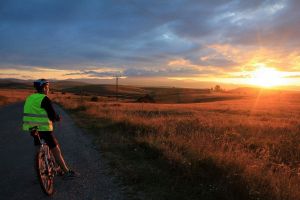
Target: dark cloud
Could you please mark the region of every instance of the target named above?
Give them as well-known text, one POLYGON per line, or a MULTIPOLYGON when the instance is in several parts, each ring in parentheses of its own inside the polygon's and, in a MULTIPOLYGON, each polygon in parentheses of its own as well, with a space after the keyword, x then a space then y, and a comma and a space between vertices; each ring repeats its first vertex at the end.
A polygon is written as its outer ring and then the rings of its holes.
POLYGON ((195 76, 199 74, 203 73, 203 72, 197 69, 193 68, 189 68, 181 67, 183 68, 177 67, 179 68, 161 68, 157 69, 153 68, 139 68, 133 69, 135 68, 126 69, 123 74, 126 76, 133 77, 165 77, 172 76, 170 77, 183 76, 195 76))
POLYGON ((84 70, 80 72, 68 73, 63 75, 65 76, 69 76, 80 75, 88 75, 90 77, 113 77, 118 75, 118 76, 122 75, 122 73, 118 71, 105 71, 101 72, 92 70, 84 70))
MULTIPOLYGON (((130 0, 125 1, 111 0, 92 0, 88 1, 80 0, 29 0, 25 2, 21 0, 1 0, 0 5, 0 67, 3 68, 8 65, 18 68, 22 66, 42 66, 51 68, 70 69, 82 69, 82 66, 90 66, 105 65, 113 68, 122 67, 125 75, 132 76, 138 76, 142 74, 146 76, 165 75, 193 74, 198 72, 190 69, 171 70, 161 67, 170 60, 180 57, 188 60, 194 64, 204 66, 213 66, 221 68, 227 68, 238 64, 235 60, 210 50, 207 46, 218 43, 245 46, 262 46, 291 50, 298 50, 300 42, 299 12, 300 4, 297 0, 255 0, 251 1, 233 0, 185 0, 148 1, 130 0), (200 60, 204 56, 209 56, 210 59, 200 60), (145 70, 149 65, 154 69, 145 70)), ((100 72, 84 71, 91 76, 105 76, 110 75, 100 72)))
POLYGON ((83 70, 79 72, 69 73, 63 75, 65 76, 84 75, 95 78, 98 77, 113 77, 117 75, 119 76, 134 77, 170 77, 191 76, 197 76, 205 74, 210 74, 214 73, 214 71, 208 70, 203 70, 192 67, 186 68, 188 67, 174 67, 164 68, 160 67, 159 69, 157 68, 151 68, 147 67, 149 68, 130 68, 126 69, 123 71, 105 71, 87 70, 83 70))
POLYGON ((230 12, 234 15, 226 19, 228 28, 223 29, 223 36, 232 44, 261 47, 285 49, 289 51, 298 49, 300 42, 299 37, 300 31, 299 26, 300 12, 297 11, 300 7, 299 1, 290 0, 272 1, 259 1, 255 7, 247 5, 253 1, 240 1, 246 4, 241 7, 237 7, 237 12, 230 12))

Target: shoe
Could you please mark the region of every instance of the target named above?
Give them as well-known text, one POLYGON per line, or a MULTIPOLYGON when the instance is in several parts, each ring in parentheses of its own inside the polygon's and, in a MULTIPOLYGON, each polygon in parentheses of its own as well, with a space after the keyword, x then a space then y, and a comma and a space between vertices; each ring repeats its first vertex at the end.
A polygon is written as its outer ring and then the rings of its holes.
POLYGON ((80 177, 80 174, 79 173, 72 170, 67 171, 69 172, 64 173, 63 178, 64 179, 71 179, 75 178, 80 177))

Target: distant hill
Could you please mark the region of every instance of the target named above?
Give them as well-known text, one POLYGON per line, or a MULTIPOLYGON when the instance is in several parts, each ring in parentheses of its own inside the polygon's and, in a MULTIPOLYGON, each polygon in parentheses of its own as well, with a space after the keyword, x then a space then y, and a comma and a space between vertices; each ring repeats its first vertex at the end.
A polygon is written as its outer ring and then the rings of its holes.
MULTIPOLYGON (((91 85, 84 85, 66 88, 62 89, 63 92, 69 92, 77 94, 90 95, 109 96, 115 96, 116 94, 116 86, 114 85, 98 85, 95 84, 91 85)), ((118 85, 118 96, 122 98, 136 98, 144 95, 148 92, 145 89, 137 87, 120 85, 119 87, 118 85)))
MULTIPOLYGON (((151 99, 151 102, 164 103, 198 103, 216 101, 220 101, 243 98, 245 96, 251 93, 254 94, 259 89, 240 88, 226 92, 214 92, 209 89, 178 88, 176 87, 142 87, 136 86, 118 85, 118 98, 126 101, 133 102, 137 102, 139 99, 147 97, 147 99, 151 99)), ((90 84, 83 82, 71 80, 50 80, 51 91, 58 91, 68 93, 73 93, 79 95, 99 96, 112 97, 116 97, 116 86, 111 84, 90 84)), ((17 89, 33 89, 32 84, 33 80, 23 81, 25 80, 9 79, 0 79, 0 88, 17 89)))
POLYGON ((250 87, 240 87, 242 88, 238 88, 230 90, 227 92, 232 93, 244 95, 249 95, 266 94, 274 94, 280 92, 282 92, 283 91, 279 89, 267 88, 250 87))
POLYGON ((145 87, 144 89, 153 97, 156 102, 167 103, 176 103, 195 102, 197 98, 198 99, 204 96, 208 95, 212 94, 211 93, 210 89, 198 89, 186 88, 166 87, 145 87))
POLYGON ((70 81, 62 80, 58 81, 54 80, 50 82, 50 85, 53 90, 63 90, 67 88, 70 88, 83 86, 89 85, 88 84, 84 82, 74 81, 70 81))
MULTIPOLYGON (((120 98, 136 100, 147 95, 152 98, 157 102, 163 102, 167 103, 176 102, 180 103, 181 102, 193 102, 195 98, 200 98, 199 94, 200 95, 206 95, 212 92, 208 89, 196 89, 168 87, 142 87, 134 86, 118 85, 118 97, 120 98)), ((95 95, 112 97, 116 96, 116 85, 84 85, 82 86, 78 86, 62 89, 63 92, 69 92, 77 94, 88 95, 95 95)))
MULTIPOLYGON (((35 80, 29 80, 11 79, 0 79, 0 88, 7 89, 33 89, 33 81, 35 80)), ((50 82, 51 90, 55 90, 55 91, 67 88, 78 86, 87 85, 87 83, 80 82, 74 81, 64 81, 50 80, 50 82)))
POLYGON ((237 88, 227 91, 230 93, 234 93, 245 94, 250 95, 254 94, 259 93, 259 92, 261 89, 262 88, 248 87, 239 87, 241 88, 237 88))
POLYGON ((31 81, 20 80, 16 79, 0 79, 0 88, 5 89, 32 89, 32 85, 33 85, 31 81))

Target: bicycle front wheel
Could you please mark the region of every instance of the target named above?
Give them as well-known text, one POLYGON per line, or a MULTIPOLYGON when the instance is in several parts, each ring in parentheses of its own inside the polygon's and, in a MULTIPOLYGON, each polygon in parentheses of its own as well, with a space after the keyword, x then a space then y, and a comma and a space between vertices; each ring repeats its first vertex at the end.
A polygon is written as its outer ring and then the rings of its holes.
MULTIPOLYGON (((46 160, 47 160, 47 151, 46 151, 42 149, 37 153, 36 160, 36 168, 39 181, 43 191, 45 193, 48 195, 52 195, 54 191, 53 176, 51 170, 52 170, 46 160)), ((49 149, 48 150, 49 152, 49 149)))

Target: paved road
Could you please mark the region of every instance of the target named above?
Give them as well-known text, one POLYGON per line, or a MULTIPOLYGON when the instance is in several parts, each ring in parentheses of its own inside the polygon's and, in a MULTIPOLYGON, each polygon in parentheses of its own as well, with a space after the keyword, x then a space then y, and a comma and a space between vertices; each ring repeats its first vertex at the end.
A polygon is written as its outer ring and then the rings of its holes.
MULTIPOLYGON (((61 108, 55 107, 62 116, 63 121, 55 126, 55 134, 60 142, 62 151, 66 161, 72 167, 81 173, 81 177, 75 180, 64 181, 60 177, 56 177, 55 182, 56 193, 50 199, 54 199, 73 200, 73 199, 88 200, 125 199, 119 183, 112 177, 107 174, 109 170, 102 158, 100 153, 97 151, 92 143, 92 136, 85 134, 75 125, 67 114, 61 108)), ((21 131, 22 115, 23 104, 20 103, 3 107, 0 110, 0 177, 0 199, 49 199, 49 197, 45 196, 42 192, 36 177, 33 167, 33 155, 34 151, 32 137, 21 131)))

